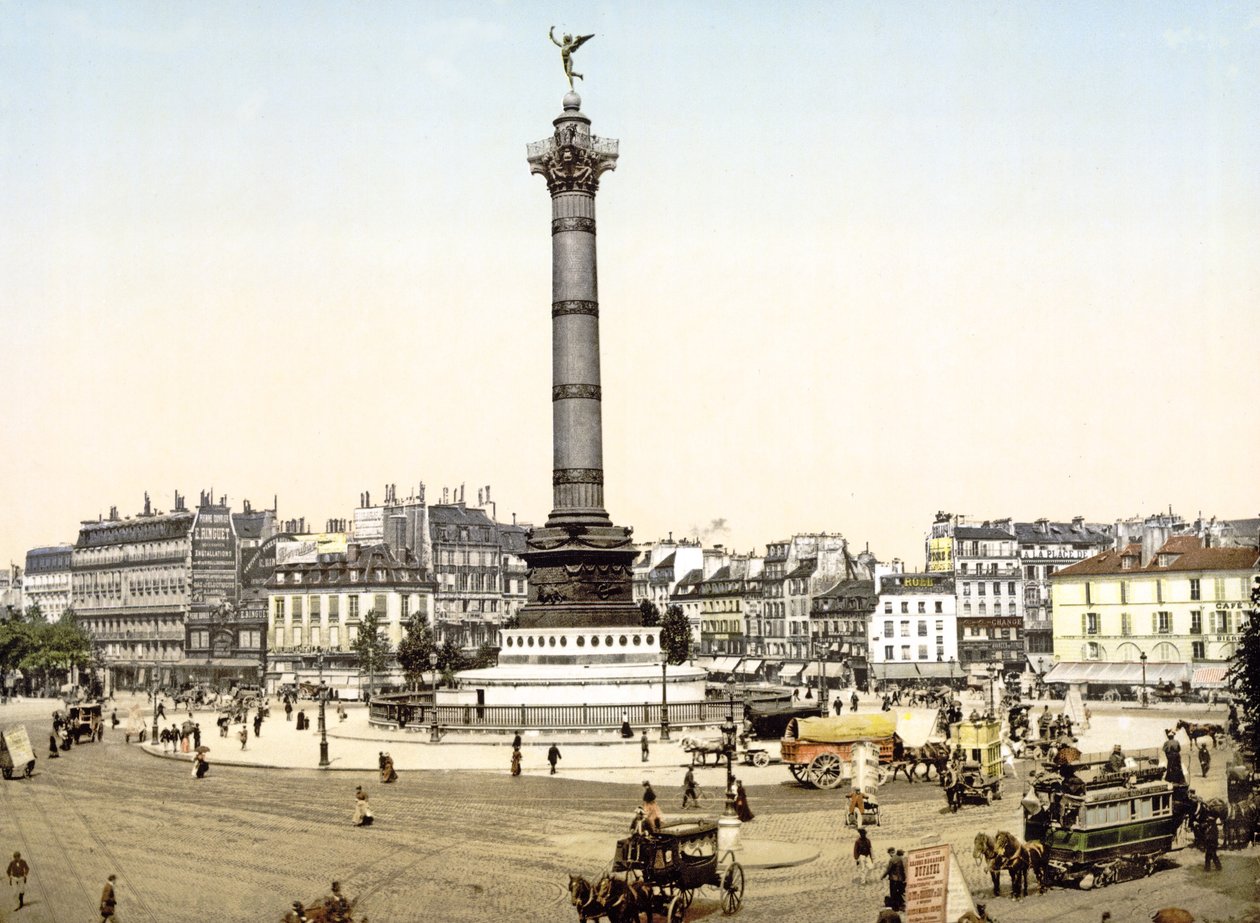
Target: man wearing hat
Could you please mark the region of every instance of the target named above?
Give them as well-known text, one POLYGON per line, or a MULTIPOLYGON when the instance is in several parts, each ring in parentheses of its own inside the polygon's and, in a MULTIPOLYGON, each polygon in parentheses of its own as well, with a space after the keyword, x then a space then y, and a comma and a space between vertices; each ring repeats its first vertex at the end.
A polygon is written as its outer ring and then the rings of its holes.
POLYGON ((7 868, 7 876, 10 887, 17 895, 17 909, 21 909, 24 905, 24 894, 30 870, 28 865, 22 858, 20 852, 14 851, 13 858, 7 868))
POLYGON ((1124 770, 1125 766, 1125 757, 1120 744, 1113 745, 1113 749, 1108 759, 1107 766, 1108 771, 1113 772, 1119 772, 1124 770))
POLYGON ((116 875, 112 874, 108 877, 103 889, 99 907, 102 923, 111 919, 114 915, 116 907, 116 898, 115 887, 116 875))

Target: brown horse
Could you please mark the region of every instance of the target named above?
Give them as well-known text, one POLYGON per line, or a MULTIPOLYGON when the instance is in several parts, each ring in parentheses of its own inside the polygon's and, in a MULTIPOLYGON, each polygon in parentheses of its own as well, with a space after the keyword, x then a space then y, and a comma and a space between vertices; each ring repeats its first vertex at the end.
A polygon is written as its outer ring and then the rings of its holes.
POLYGON ((1225 728, 1216 724, 1196 724, 1188 722, 1183 719, 1177 721, 1176 726, 1178 730, 1184 730, 1192 744, 1197 744, 1198 738, 1206 737, 1211 738, 1213 749, 1217 749, 1217 735, 1225 736, 1225 728))
POLYGON ((605 874, 596 885, 596 896, 607 910, 609 918, 614 923, 639 922, 641 911, 651 911, 651 893, 646 884, 640 880, 626 880, 605 874))
POLYGON ((569 888, 570 902, 577 911, 580 923, 606 918, 612 923, 627 923, 639 920, 639 890, 641 883, 635 882, 633 888, 624 881, 605 873, 594 885, 583 877, 569 874, 569 888))
POLYGON ((948 743, 932 741, 920 747, 906 747, 902 750, 901 757, 892 764, 892 778, 896 778, 899 771, 904 773, 908 781, 912 783, 916 781, 917 771, 920 766, 925 767, 924 781, 931 779, 933 769, 935 769, 939 779, 948 761, 950 753, 948 743))
POLYGON ((994 840, 994 848, 998 855, 1007 857, 1008 867, 1012 876, 1013 888, 1017 867, 1021 880, 1022 897, 1028 894, 1027 873, 1031 869, 1038 879, 1039 893, 1044 894, 1047 888, 1049 873, 1048 851, 1040 841, 1023 842, 1011 834, 1003 831, 998 833, 994 840))

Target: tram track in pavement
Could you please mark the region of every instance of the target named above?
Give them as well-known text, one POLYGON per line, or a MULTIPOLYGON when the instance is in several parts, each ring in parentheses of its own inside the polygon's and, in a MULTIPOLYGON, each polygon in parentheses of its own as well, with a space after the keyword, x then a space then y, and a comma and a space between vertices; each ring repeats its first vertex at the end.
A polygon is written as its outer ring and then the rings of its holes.
MULTIPOLYGON (((45 906, 51 914, 54 906, 52 894, 48 889, 47 881, 51 880, 53 872, 43 861, 42 851, 38 849, 30 836, 24 831, 18 808, 12 802, 8 785, 0 787, 4 794, 5 810, 5 817, 12 821, 19 841, 28 860, 40 855, 39 867, 32 866, 28 879, 33 878, 37 884, 45 906)), ((52 836, 56 843, 57 851, 63 860, 66 874, 77 882, 89 906, 92 899, 90 891, 84 886, 81 878, 74 874, 75 866, 63 844, 57 841, 54 832, 52 836)), ((38 802, 38 795, 32 795, 29 800, 44 821, 43 829, 51 831, 46 816, 38 802)), ((0 920, 7 918, 0 915, 0 920)))

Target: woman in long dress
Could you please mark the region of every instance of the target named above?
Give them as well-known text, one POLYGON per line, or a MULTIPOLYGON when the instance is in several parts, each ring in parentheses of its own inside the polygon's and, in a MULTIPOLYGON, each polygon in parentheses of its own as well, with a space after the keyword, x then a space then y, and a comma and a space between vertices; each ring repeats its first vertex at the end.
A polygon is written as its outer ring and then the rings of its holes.
POLYGON ((355 826, 368 826, 372 824, 374 819, 368 801, 368 796, 363 790, 361 786, 356 786, 356 792, 355 811, 353 821, 355 826))
POLYGON ((520 748, 514 746, 511 759, 511 776, 519 776, 521 773, 521 761, 522 757, 520 748))
POLYGON ((755 817, 749 808, 744 787, 741 781, 736 780, 735 784, 736 788, 735 799, 735 809, 738 817, 741 822, 749 822, 755 817))

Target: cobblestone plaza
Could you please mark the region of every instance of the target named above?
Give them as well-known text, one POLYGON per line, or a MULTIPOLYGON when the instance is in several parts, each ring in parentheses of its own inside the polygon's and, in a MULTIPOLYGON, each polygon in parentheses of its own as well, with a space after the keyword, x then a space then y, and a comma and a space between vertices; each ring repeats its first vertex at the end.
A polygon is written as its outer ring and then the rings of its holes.
MULTIPOLYGON (((538 770, 516 779, 493 767, 508 745, 449 749, 389 740, 333 739, 343 766, 386 746, 397 757, 414 747, 427 752, 426 764, 473 763, 476 750, 487 768, 413 770, 400 758, 401 782, 385 787, 370 766, 330 771, 228 765, 238 742, 207 734, 213 766, 206 780, 193 780, 186 759, 163 759, 124 742, 120 726, 98 744, 82 744, 50 762, 42 749, 35 777, 0 784, 0 849, 21 851, 33 867, 27 908, 15 913, 9 902, 0 911, 0 919, 38 923, 93 919, 104 878, 117 873, 120 923, 153 920, 278 920, 293 900, 314 901, 339 879, 361 914, 374 921, 518 919, 567 922, 576 918, 565 889, 569 872, 595 877, 605 869, 638 801, 640 776, 653 777, 668 817, 677 815, 683 759, 677 744, 654 744, 650 769, 637 768, 637 744, 624 758, 589 756, 590 744, 567 743, 557 778, 538 770), (378 823, 369 829, 350 824, 355 785, 367 787, 378 823)), ((1058 889, 1014 903, 1004 876, 1004 897, 986 900, 988 877, 971 861, 971 841, 976 831, 1019 830, 1019 779, 1007 778, 1003 801, 949 815, 937 785, 896 783, 882 788, 883 824, 870 830, 876 853, 944 841, 952 845, 974 894, 999 921, 1098 920, 1105 909, 1116 923, 1146 921, 1151 911, 1168 904, 1192 909, 1200 920, 1241 920, 1257 902, 1257 849, 1222 853, 1223 872, 1203 873, 1202 854, 1189 847, 1171 855, 1156 876, 1091 892, 1058 889)), ((811 860, 781 868, 750 867, 742 920, 875 920, 885 892, 879 883, 857 885, 851 855, 853 833, 842 826, 843 793, 807 790, 794 783, 782 765, 743 771, 756 819, 743 828, 750 847, 778 844, 811 860)), ((316 750, 316 737, 296 731, 274 707, 253 756, 261 760, 263 740, 289 750, 316 750)), ((36 699, 4 707, 2 723, 23 722, 37 740, 54 702, 36 699)), ((696 771, 709 797, 701 812, 718 812, 724 769, 696 771)), ((1192 782, 1205 797, 1223 794, 1223 751, 1206 779, 1192 782)), ((688 919, 720 919, 716 893, 700 893, 688 919)), ((1176 718, 1160 713, 1129 729, 1136 737, 1176 718)))

